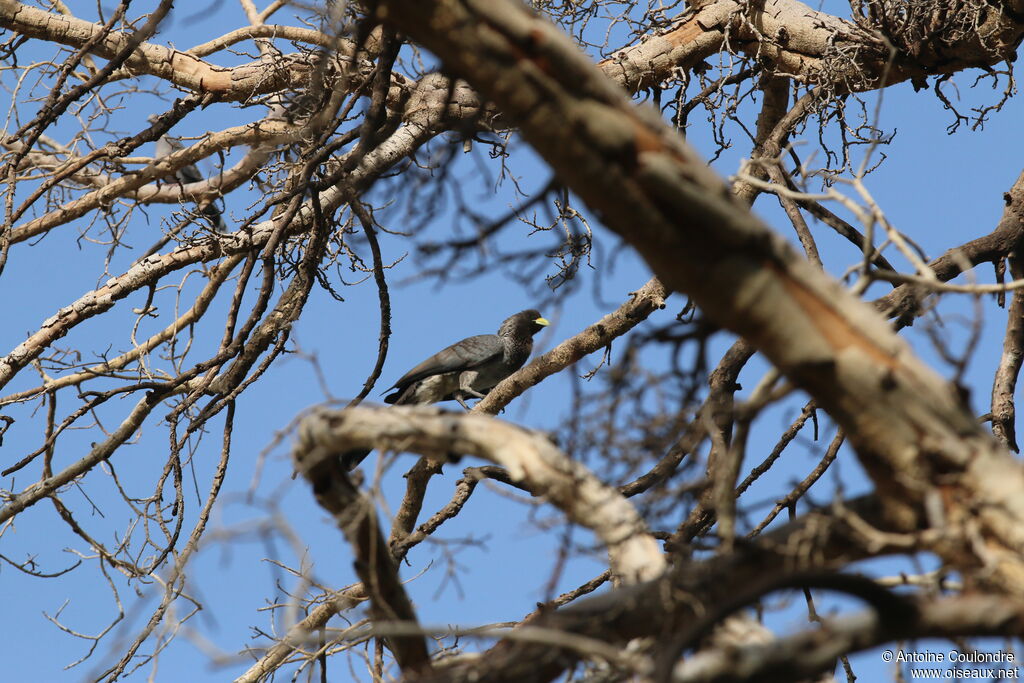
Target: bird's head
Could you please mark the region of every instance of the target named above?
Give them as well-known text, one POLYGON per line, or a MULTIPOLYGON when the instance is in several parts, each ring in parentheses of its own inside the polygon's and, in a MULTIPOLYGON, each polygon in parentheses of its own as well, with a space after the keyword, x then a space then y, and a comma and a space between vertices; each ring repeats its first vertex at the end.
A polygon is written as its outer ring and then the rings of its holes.
POLYGON ((542 329, 550 324, 536 309, 528 309, 512 315, 504 321, 498 330, 498 334, 502 336, 510 335, 520 337, 524 336, 531 337, 542 329))

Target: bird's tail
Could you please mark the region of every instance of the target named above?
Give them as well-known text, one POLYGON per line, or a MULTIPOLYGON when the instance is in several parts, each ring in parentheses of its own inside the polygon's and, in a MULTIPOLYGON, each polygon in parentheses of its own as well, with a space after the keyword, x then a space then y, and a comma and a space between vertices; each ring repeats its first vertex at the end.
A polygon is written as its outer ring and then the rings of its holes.
POLYGON ((414 383, 404 388, 399 389, 384 397, 383 401, 388 404, 395 405, 403 405, 411 402, 417 383, 414 383))
POLYGON ((227 227, 222 217, 222 213, 213 201, 201 208, 201 212, 206 219, 210 222, 217 232, 223 234, 228 232, 227 227))
MULTIPOLYGON (((360 464, 370 453, 371 449, 349 450, 341 455, 341 463, 345 469, 350 471, 360 464)), ((383 398, 385 403, 395 405, 400 405, 405 404, 412 393, 410 386, 404 389, 400 389, 389 394, 383 398)))
POLYGON ((352 470, 362 462, 370 453, 372 449, 360 449, 356 450, 351 450, 344 453, 340 456, 342 466, 348 471, 352 470))

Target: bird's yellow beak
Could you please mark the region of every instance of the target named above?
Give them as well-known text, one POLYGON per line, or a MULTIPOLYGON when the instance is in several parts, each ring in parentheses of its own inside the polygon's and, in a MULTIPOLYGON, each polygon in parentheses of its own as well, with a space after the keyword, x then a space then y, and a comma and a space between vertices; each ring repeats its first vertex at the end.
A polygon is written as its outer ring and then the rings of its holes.
POLYGON ((535 319, 533 322, 538 325, 543 326, 549 326, 550 324, 548 320, 542 317, 535 319))

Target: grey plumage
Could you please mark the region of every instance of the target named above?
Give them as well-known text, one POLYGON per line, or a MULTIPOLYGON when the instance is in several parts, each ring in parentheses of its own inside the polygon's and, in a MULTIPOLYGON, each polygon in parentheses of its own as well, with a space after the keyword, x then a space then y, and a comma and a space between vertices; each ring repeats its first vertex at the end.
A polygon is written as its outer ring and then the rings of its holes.
MULTIPOLYGON (((186 148, 180 140, 164 135, 157 140, 155 148, 155 158, 162 158, 186 148)), ((217 231, 222 233, 227 232, 227 228, 222 218, 221 212, 212 200, 204 205, 199 206, 200 212, 212 225, 217 231)), ((205 179, 194 164, 188 164, 176 170, 174 176, 175 180, 183 185, 199 182, 205 179)))
MULTIPOLYGON (((532 353, 533 336, 550 323, 536 310, 528 308, 504 320, 496 334, 477 335, 459 341, 434 354, 407 372, 390 388, 394 390, 384 398, 386 403, 398 405, 416 405, 429 404, 445 400, 455 400, 468 410, 465 399, 472 397, 481 398, 492 388, 521 367, 532 353)), ((342 457, 346 467, 351 470, 368 454, 368 450, 346 452, 342 457)))
POLYGON ((393 404, 427 404, 445 400, 455 400, 468 410, 464 399, 470 397, 482 398, 487 391, 524 364, 531 352, 533 335, 549 323, 537 311, 530 309, 513 315, 504 321, 496 334, 478 335, 464 339, 443 349, 411 369, 393 385, 394 392, 385 397, 385 402, 393 404))

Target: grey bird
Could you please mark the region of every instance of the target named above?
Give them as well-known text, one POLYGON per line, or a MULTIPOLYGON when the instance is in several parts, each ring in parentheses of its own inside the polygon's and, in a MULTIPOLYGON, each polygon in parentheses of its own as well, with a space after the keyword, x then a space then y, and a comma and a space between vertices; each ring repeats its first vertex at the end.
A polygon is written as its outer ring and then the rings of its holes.
MULTIPOLYGON (((424 405, 446 400, 454 400, 468 410, 465 400, 470 397, 483 398, 491 388, 523 366, 532 351, 534 335, 550 323, 536 310, 528 309, 515 314, 503 321, 496 334, 476 335, 452 344, 431 356, 404 374, 391 388, 392 392, 383 399, 386 403, 398 405, 424 405)), ((369 454, 369 450, 353 450, 342 455, 343 465, 351 470, 369 454)))
MULTIPOLYGON (((157 140, 155 148, 155 158, 162 158, 186 148, 179 139, 170 137, 165 134, 157 140)), ((201 213, 219 233, 227 233, 227 228, 222 218, 221 212, 213 201, 199 207, 201 213)), ((203 181, 204 177, 194 164, 188 164, 176 170, 174 176, 177 181, 183 185, 203 181)), ((154 121, 156 117, 150 117, 150 122, 154 121)))

